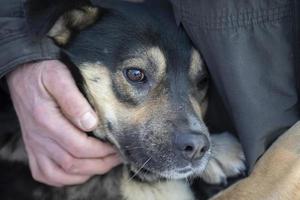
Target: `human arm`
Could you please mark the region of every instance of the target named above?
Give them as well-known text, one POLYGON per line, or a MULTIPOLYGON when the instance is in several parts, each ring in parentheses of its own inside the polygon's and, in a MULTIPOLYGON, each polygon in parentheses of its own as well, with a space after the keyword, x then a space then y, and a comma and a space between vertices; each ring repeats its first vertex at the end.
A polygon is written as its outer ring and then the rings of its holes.
POLYGON ((83 131, 89 131, 96 127, 97 120, 95 114, 87 102, 77 88, 69 72, 64 64, 56 60, 49 60, 59 58, 59 50, 50 39, 43 37, 38 39, 33 37, 32 33, 28 29, 28 25, 23 11, 23 1, 17 0, 12 1, 7 1, 7 5, 0 8, 1 15, 0 19, 1 33, 0 37, 1 45, 1 49, 5 49, 0 55, 0 77, 2 82, 5 74, 8 81, 9 89, 20 123, 32 173, 34 178, 39 181, 56 186, 70 185, 80 183, 86 180, 94 174, 100 174, 104 173, 119 163, 118 157, 111 147, 93 138, 87 136, 83 131), (81 117, 85 118, 90 127, 83 127, 81 117), (87 112, 91 113, 92 118, 90 121, 85 115, 87 112))

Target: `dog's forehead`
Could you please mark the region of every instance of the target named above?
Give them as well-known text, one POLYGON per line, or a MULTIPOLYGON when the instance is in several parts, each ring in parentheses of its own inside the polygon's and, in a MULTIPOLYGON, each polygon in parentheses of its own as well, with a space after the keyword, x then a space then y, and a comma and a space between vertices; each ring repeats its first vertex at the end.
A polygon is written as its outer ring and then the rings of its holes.
POLYGON ((153 75, 158 79, 159 79, 165 75, 167 66, 167 60, 166 56, 163 52, 162 49, 157 46, 150 46, 148 47, 141 48, 139 49, 131 48, 130 51, 122 60, 124 59, 124 61, 120 63, 121 67, 126 68, 131 67, 135 67, 143 69, 149 73, 153 75))
POLYGON ((188 48, 181 49, 177 51, 170 50, 171 53, 168 57, 168 62, 167 62, 169 74, 172 76, 175 76, 182 80, 187 79, 193 82, 194 81, 199 77, 199 74, 205 73, 205 69, 200 55, 198 51, 191 46, 188 48))
POLYGON ((202 60, 197 50, 193 48, 185 49, 185 52, 180 51, 176 52, 176 50, 167 50, 158 46, 153 46, 151 47, 143 48, 143 51, 136 51, 134 56, 129 59, 125 59, 125 63, 121 63, 125 66, 135 66, 143 68, 153 75, 159 80, 164 78, 168 72, 172 72, 169 74, 179 73, 184 76, 185 76, 190 80, 194 81, 200 74, 205 72, 202 60))
POLYGON ((117 70, 121 62, 126 67, 145 67, 159 78, 164 76, 168 72, 180 74, 193 80, 202 68, 201 60, 199 54, 193 49, 190 41, 182 28, 178 27, 170 14, 171 10, 169 9, 156 10, 153 15, 152 5, 149 7, 140 5, 144 8, 136 7, 132 10, 130 6, 120 12, 115 10, 111 13, 104 14, 95 25, 86 30, 82 31, 75 39, 71 45, 70 53, 73 57, 72 58, 75 63, 90 62, 102 62, 112 71, 117 70), (145 60, 150 61, 150 64, 145 65, 145 60), (148 12, 140 12, 141 10, 148 12))

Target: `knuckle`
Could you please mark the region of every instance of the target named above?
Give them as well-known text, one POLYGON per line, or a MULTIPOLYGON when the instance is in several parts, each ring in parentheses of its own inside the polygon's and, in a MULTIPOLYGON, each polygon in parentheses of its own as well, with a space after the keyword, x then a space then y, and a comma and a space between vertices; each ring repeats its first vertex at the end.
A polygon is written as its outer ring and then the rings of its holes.
POLYGON ((75 90, 75 85, 73 89, 73 87, 69 88, 62 98, 61 99, 61 104, 63 105, 63 109, 66 111, 69 116, 75 120, 79 118, 86 112, 89 110, 90 110, 87 103, 86 103, 84 98, 82 98, 80 93, 76 88, 75 90))
POLYGON ((45 184, 51 185, 57 187, 61 187, 64 185, 60 183, 59 182, 54 180, 55 179, 52 174, 51 172, 46 171, 42 173, 43 172, 38 171, 34 170, 36 171, 32 171, 31 173, 34 180, 45 184))
POLYGON ((53 166, 49 165, 44 165, 44 168, 43 166, 41 171, 39 168, 35 168, 34 166, 30 166, 31 175, 32 177, 35 181, 43 183, 49 185, 57 187, 61 187, 65 185, 60 181, 64 180, 57 176, 57 174, 53 166))
POLYGON ((50 167, 45 167, 47 168, 43 169, 43 177, 46 182, 53 181, 55 178, 55 174, 53 168, 49 166, 50 167))
POLYGON ((40 172, 36 170, 31 170, 31 174, 34 180, 41 182, 43 182, 43 180, 40 172))
POLYGON ((46 121, 47 116, 46 111, 46 105, 43 104, 43 103, 39 103, 41 104, 34 105, 32 110, 32 114, 35 121, 40 124, 45 124, 47 120, 46 121))
POLYGON ((54 170, 52 169, 53 170, 48 170, 44 172, 43 177, 40 182, 53 186, 58 187, 63 187, 65 185, 62 178, 57 176, 54 170))
POLYGON ((61 80, 57 78, 58 73, 59 75, 57 67, 55 65, 51 66, 49 66, 53 64, 47 64, 45 67, 45 69, 43 75, 45 76, 43 76, 45 83, 50 84, 56 83, 53 81, 59 81, 61 80))
POLYGON ((72 172, 74 168, 74 158, 72 158, 69 156, 65 156, 61 162, 60 165, 63 170, 68 173, 68 172, 72 172))
POLYGON ((61 104, 63 105, 63 109, 68 112, 67 114, 74 118, 79 118, 82 113, 83 107, 82 107, 80 99, 77 96, 73 91, 69 91, 71 92, 67 92, 61 99, 61 104))
POLYGON ((72 155, 78 158, 85 157, 84 154, 85 154, 84 151, 84 147, 83 143, 78 141, 78 143, 76 140, 77 143, 70 146, 70 151, 72 155))
POLYGON ((65 65, 61 62, 57 60, 45 60, 47 61, 43 61, 44 66, 46 74, 52 76, 57 76, 58 72, 64 69, 65 69, 65 65))
POLYGON ((57 93, 55 98, 58 99, 58 102, 62 109, 68 117, 70 117, 75 120, 76 119, 80 118, 82 114, 86 112, 86 111, 90 109, 86 106, 87 104, 85 103, 83 98, 81 98, 81 94, 77 90, 75 86, 74 87, 67 84, 61 84, 62 91, 66 91, 57 93))
POLYGON ((50 185, 57 187, 62 187, 66 184, 63 183, 61 178, 56 176, 55 174, 50 172, 51 171, 45 171, 44 176, 44 177, 40 182, 50 185))

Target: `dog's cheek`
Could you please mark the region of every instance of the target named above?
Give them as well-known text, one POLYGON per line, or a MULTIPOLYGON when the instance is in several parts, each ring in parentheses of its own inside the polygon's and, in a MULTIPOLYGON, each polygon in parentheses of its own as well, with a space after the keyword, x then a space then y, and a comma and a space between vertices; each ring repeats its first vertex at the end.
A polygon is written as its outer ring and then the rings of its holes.
POLYGON ((173 139, 172 134, 165 122, 164 124, 162 120, 158 116, 156 120, 154 117, 154 122, 152 122, 141 130, 139 142, 142 143, 143 148, 146 153, 152 160, 152 162, 149 162, 149 167, 155 170, 160 172, 172 170, 174 168, 178 165, 177 161, 179 160, 175 152, 174 146, 172 143, 173 139))
POLYGON ((114 94, 112 84, 110 73, 107 67, 104 66, 99 63, 85 63, 80 66, 80 69, 85 80, 87 93, 88 93, 88 98, 91 103, 94 107, 97 113, 100 122, 99 126, 101 130, 105 133, 110 132, 110 129, 118 129, 118 122, 121 117, 123 112, 119 110, 120 106, 120 103, 114 94))

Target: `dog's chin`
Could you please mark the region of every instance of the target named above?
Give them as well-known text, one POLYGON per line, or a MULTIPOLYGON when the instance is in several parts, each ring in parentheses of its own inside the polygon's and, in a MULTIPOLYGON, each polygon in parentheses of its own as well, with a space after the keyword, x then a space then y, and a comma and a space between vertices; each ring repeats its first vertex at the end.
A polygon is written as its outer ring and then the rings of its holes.
POLYGON ((130 175, 132 179, 138 180, 151 182, 159 180, 175 180, 182 179, 199 177, 202 174, 206 167, 208 163, 210 155, 210 153, 207 153, 201 160, 196 163, 192 164, 189 165, 183 168, 176 168, 169 170, 161 171, 157 171, 153 170, 150 168, 139 168, 134 166, 134 164, 130 165, 130 175))
POLYGON ((138 170, 135 170, 135 168, 130 167, 130 179, 132 179, 144 182, 154 182, 159 180, 163 180, 167 179, 163 177, 156 173, 154 173, 148 170, 143 168, 138 170))

